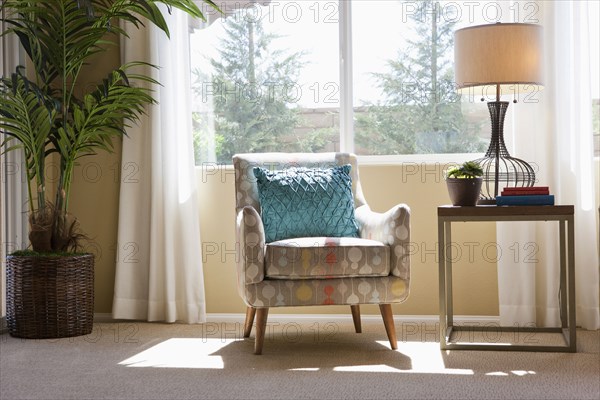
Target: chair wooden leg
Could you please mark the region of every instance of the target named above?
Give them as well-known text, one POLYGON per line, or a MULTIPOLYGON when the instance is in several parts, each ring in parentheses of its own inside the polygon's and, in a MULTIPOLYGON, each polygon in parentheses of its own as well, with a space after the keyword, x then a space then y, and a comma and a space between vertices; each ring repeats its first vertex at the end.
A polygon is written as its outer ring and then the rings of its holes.
POLYGON ((250 335, 254 321, 256 310, 255 308, 248 306, 246 311, 246 315, 244 327, 243 336, 244 338, 248 338, 250 335))
POLYGON ((360 333, 362 332, 361 327, 360 310, 360 306, 358 305, 353 305, 349 306, 351 307, 352 316, 356 333, 360 333))
POLYGON ((384 323, 387 335, 390 343, 391 349, 396 350, 397 348, 397 344, 395 328, 391 304, 379 304, 380 310, 384 323))
POLYGON ((254 354, 258 355, 262 354, 262 351, 265 333, 268 314, 269 308, 257 308, 256 311, 256 330, 255 345, 255 349, 254 354))

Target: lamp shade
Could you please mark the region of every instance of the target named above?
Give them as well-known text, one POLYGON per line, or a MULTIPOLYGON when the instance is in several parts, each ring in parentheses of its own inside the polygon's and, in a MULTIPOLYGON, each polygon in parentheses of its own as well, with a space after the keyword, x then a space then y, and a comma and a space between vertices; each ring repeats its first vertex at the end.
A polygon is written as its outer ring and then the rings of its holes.
POLYGON ((498 23, 494 24, 483 25, 464 28, 456 31, 454 39, 455 57, 455 79, 459 93, 471 93, 478 94, 486 92, 485 88, 475 93, 473 88, 489 86, 493 86, 493 93, 496 94, 496 87, 500 84, 500 94, 531 92, 539 90, 542 86, 542 68, 541 64, 542 34, 542 27, 536 24, 514 23, 498 23))

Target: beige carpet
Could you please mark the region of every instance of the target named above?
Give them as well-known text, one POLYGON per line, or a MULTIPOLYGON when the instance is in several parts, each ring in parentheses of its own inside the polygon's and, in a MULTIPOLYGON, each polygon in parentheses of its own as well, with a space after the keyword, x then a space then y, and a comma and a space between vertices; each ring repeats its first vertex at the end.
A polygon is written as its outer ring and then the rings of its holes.
POLYGON ((528 353, 522 352, 440 351, 434 329, 417 323, 396 323, 400 349, 391 352, 382 324, 363 321, 363 334, 354 333, 351 323, 327 322, 320 321, 312 323, 269 323, 263 356, 253 356, 253 339, 240 339, 241 324, 172 325, 140 323, 96 324, 92 336, 58 340, 21 340, 4 335, 0 336, 0 399, 272 399, 327 399, 418 399, 600 399, 600 383, 599 331, 578 331, 578 353, 528 353))

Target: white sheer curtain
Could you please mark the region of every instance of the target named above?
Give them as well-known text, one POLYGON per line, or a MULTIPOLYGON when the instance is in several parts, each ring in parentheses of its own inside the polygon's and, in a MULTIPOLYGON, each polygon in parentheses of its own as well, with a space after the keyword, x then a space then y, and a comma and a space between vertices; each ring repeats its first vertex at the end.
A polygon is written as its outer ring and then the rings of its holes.
MULTIPOLYGON (((23 156, 20 151, 14 151, 0 155, 1 170, 0 183, 0 242, 2 247, 0 254, 2 267, 0 271, 0 316, 5 316, 5 255, 14 251, 26 248, 28 243, 27 195, 23 156)), ((15 70, 20 61, 19 43, 15 35, 5 35, 0 38, 0 76, 9 77, 15 70)), ((3 11, 0 11, 0 32, 4 33, 8 25, 2 21, 3 11)))
POLYGON ((144 61, 157 65, 161 68, 150 72, 162 85, 153 87, 158 104, 149 108, 147 116, 137 125, 128 130, 129 137, 123 139, 122 172, 119 213, 118 250, 113 308, 113 317, 117 319, 133 319, 153 321, 196 323, 205 321, 205 304, 199 223, 191 126, 188 15, 175 9, 171 13, 164 12, 171 34, 170 41, 161 30, 149 24, 141 30, 128 26, 124 26, 131 38, 123 41, 121 47, 123 62, 144 61))
MULTIPOLYGON (((573 204, 575 208, 575 246, 577 325, 587 329, 600 329, 598 236, 596 223, 595 188, 591 114, 591 74, 599 71, 590 71, 590 42, 588 1, 538 1, 540 23, 544 26, 545 44, 545 89, 536 96, 538 103, 523 102, 512 108, 512 118, 507 120, 507 128, 512 123, 513 137, 506 139, 513 144, 511 154, 537 164, 538 185, 549 185, 557 204, 573 204)), ((507 325, 536 323, 540 326, 560 326, 558 290, 558 237, 556 223, 498 223, 497 238, 500 246, 505 252, 498 265, 501 325, 507 325), (526 251, 532 251, 537 264, 523 264, 526 251), (519 257, 509 256, 509 248, 514 250, 518 247, 520 251, 519 257), (540 244, 538 253, 534 246, 540 244)))

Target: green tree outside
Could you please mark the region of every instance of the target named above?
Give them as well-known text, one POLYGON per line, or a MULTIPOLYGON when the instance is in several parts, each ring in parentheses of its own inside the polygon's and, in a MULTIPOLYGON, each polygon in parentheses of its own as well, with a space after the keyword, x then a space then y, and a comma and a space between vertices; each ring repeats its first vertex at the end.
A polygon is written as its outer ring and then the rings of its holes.
POLYGON ((230 163, 233 154, 245 152, 294 151, 317 151, 328 143, 324 137, 331 133, 317 130, 299 135, 294 129, 302 122, 296 104, 298 100, 298 79, 300 70, 305 63, 305 53, 275 50, 271 44, 281 37, 265 31, 262 20, 252 20, 239 14, 228 18, 224 23, 225 34, 219 44, 219 58, 210 60, 213 71, 211 78, 199 71, 194 71, 193 91, 206 99, 209 91, 213 106, 212 113, 193 112, 194 138, 197 164, 211 159, 210 153, 214 151, 218 163, 230 163))
POLYGON ((361 107, 365 112, 356 112, 355 132, 357 152, 361 154, 404 154, 484 152, 486 143, 476 135, 481 125, 470 123, 462 116, 460 97, 456 93, 454 85, 454 74, 450 55, 453 51, 453 31, 457 22, 446 16, 442 16, 439 1, 423 0, 418 3, 418 11, 412 15, 410 22, 418 39, 408 41, 407 48, 398 52, 397 58, 388 60, 388 72, 374 74, 385 100, 377 104, 367 103, 361 107))

